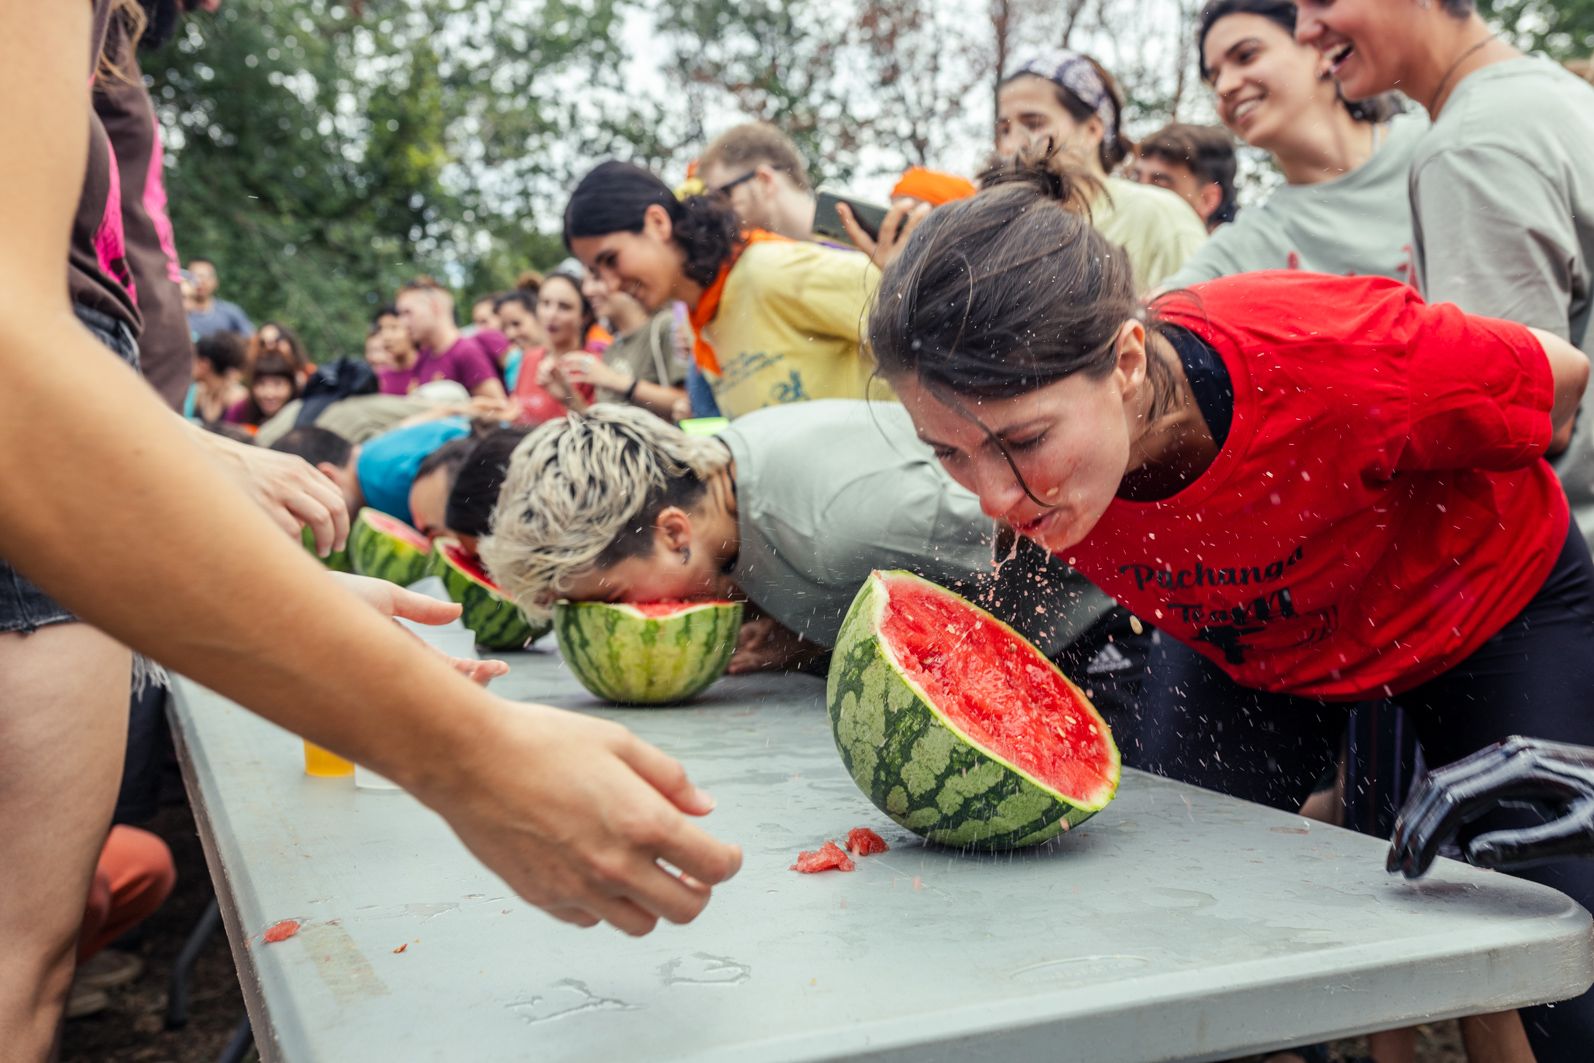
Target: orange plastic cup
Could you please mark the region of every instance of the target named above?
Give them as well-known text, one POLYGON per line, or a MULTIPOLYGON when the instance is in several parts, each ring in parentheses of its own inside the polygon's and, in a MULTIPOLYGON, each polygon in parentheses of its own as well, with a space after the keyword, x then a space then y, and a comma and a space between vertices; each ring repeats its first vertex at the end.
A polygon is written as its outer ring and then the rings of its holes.
POLYGON ((305 770, 306 774, 318 777, 344 777, 352 775, 355 767, 352 762, 304 739, 305 770))

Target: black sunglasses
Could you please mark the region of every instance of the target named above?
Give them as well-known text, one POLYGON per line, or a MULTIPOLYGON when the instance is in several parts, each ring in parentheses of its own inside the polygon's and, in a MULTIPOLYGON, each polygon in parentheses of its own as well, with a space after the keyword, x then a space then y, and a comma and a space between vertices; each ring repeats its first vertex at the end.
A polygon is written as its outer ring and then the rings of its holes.
POLYGON ((724 196, 729 196, 732 190, 757 176, 757 169, 747 172, 740 176, 714 189, 714 193, 724 196))

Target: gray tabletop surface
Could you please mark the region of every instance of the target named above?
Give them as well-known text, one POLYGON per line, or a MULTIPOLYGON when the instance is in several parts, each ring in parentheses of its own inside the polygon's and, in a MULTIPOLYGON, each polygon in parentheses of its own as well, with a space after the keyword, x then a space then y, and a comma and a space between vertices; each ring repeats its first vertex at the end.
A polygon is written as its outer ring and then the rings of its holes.
POLYGON ((1360 1032, 1578 995, 1594 980, 1589 913, 1550 889, 1446 861, 1416 885, 1385 875, 1383 842, 1130 770, 1115 802, 1083 827, 1038 850, 986 856, 929 848, 877 812, 847 776, 830 738, 820 680, 798 676, 728 677, 686 708, 608 709, 583 692, 553 651, 506 655, 515 670, 494 688, 511 698, 540 701, 620 720, 679 758, 720 803, 709 829, 744 846, 745 865, 696 922, 635 940, 608 928, 577 930, 529 908, 471 857, 438 817, 406 795, 304 776, 299 740, 194 684, 178 679, 172 706, 184 767, 263 1058, 270 1060, 608 1060, 1031 1059, 1097 1061, 1209 1060, 1360 1032), (787 869, 798 853, 864 824, 880 831, 892 850, 858 860, 856 872, 799 875, 787 869), (266 945, 261 932, 284 918, 303 923, 297 937, 266 945))

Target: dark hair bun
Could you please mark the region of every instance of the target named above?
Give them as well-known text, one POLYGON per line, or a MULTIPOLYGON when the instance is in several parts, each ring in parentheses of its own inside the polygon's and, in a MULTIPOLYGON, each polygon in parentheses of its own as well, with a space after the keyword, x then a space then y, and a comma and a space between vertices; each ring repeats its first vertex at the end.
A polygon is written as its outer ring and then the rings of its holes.
POLYGON ((990 159, 976 179, 981 190, 1016 184, 1025 186, 1071 211, 1089 219, 1092 203, 1104 190, 1101 182, 1077 160, 1057 147, 1051 139, 1047 139, 1024 148, 1016 156, 996 156, 990 159))

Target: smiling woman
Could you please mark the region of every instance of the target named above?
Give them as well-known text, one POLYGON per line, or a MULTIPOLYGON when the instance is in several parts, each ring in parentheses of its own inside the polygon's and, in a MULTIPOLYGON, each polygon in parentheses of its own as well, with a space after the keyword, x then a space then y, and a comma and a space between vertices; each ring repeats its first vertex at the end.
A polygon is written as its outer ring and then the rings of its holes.
POLYGON ((1213 91, 1220 119, 1233 134, 1270 153, 1287 181, 1263 204, 1246 210, 1233 223, 1219 230, 1165 286, 1175 288, 1230 274, 1266 269, 1294 268, 1334 274, 1368 274, 1411 280, 1411 214, 1406 190, 1411 160, 1427 123, 1418 115, 1396 115, 1389 97, 1355 104, 1344 99, 1318 50, 1294 41, 1298 9, 1291 0, 1216 0, 1201 9, 1198 31, 1202 76, 1213 91))
MULTIPOLYGON (((1569 523, 1565 498, 1542 455, 1569 433, 1590 369, 1581 351, 1547 333, 1425 302, 1408 286, 1386 279, 1267 271, 1211 281, 1141 306, 1123 261, 1077 212, 1078 176, 1055 169, 1016 167, 1008 181, 930 213, 884 275, 867 336, 910 417, 954 480, 978 496, 985 511, 1050 549, 1162 633, 1145 695, 1127 719, 1112 721, 1127 763, 1277 807, 1296 809, 1334 756, 1349 706, 1387 696, 1410 714, 1430 755, 1442 763, 1516 732, 1585 744, 1594 734, 1585 694, 1594 684, 1594 560, 1569 523)), ((1569 864, 1525 873, 1594 903, 1594 868, 1569 864)), ((1557 1044, 1587 1048, 1583 1001, 1554 1011, 1557 1044)))
POLYGON ((688 306, 697 335, 696 360, 709 380, 722 413, 731 418, 767 406, 820 398, 864 398, 874 367, 858 346, 860 326, 879 274, 864 255, 753 230, 744 234, 729 203, 720 195, 695 195, 679 201, 659 178, 635 166, 611 160, 598 166, 580 181, 565 211, 565 245, 612 290, 632 297, 654 313, 676 299, 688 306))

